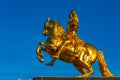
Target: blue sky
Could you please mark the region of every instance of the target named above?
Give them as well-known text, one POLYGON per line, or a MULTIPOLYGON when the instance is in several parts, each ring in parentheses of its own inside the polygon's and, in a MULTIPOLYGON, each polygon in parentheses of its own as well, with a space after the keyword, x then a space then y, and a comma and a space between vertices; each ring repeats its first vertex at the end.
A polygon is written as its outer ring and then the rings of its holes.
MULTIPOLYGON (((119 76, 120 74, 119 68, 120 65, 119 60, 120 54, 119 50, 120 40, 120 1, 118 0, 0 0, 0 56, 0 80, 5 80, 9 79, 14 80, 20 79, 25 80, 32 78, 35 76, 70 76, 79 75, 80 73, 74 68, 72 64, 70 64, 57 60, 54 66, 52 67, 45 66, 45 63, 48 63, 51 59, 49 55, 43 51, 45 62, 41 63, 37 60, 35 51, 36 51, 37 46, 40 41, 44 41, 47 39, 42 34, 44 23, 47 19, 49 17, 56 20, 60 22, 64 28, 65 30, 68 20, 68 14, 69 14, 71 10, 76 10, 77 13, 79 17, 80 22, 78 34, 80 38, 91 44, 95 45, 98 49, 103 51, 105 56, 106 61, 109 68, 114 75, 119 76)), ((97 61, 93 66, 95 73, 91 76, 101 76, 98 65, 97 61)))

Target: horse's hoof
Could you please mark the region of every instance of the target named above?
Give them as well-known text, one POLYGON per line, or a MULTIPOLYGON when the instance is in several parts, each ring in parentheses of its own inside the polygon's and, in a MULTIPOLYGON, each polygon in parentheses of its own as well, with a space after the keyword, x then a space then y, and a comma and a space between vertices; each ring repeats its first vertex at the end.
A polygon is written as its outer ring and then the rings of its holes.
POLYGON ((44 61, 44 59, 39 59, 39 61, 43 63, 44 61))
POLYGON ((81 78, 83 76, 74 76, 74 78, 81 78))
POLYGON ((39 61, 43 63, 44 61, 44 59, 40 56, 38 55, 37 57, 39 61))
POLYGON ((79 76, 73 76, 76 78, 87 77, 88 77, 88 74, 84 74, 79 76))

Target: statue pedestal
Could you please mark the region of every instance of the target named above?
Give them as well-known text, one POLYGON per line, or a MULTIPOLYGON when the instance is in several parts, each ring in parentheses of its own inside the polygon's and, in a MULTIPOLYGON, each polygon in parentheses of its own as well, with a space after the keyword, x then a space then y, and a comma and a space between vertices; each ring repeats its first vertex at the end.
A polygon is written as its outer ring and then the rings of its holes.
POLYGON ((120 80, 120 77, 88 77, 80 78, 66 77, 36 77, 32 80, 120 80))

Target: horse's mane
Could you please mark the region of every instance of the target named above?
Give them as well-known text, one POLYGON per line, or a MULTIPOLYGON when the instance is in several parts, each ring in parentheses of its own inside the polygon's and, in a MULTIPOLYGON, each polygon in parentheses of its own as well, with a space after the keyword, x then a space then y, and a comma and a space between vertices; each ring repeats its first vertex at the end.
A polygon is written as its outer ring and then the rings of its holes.
POLYGON ((64 32, 64 30, 62 26, 58 21, 54 20, 50 20, 46 22, 47 24, 47 22, 51 24, 52 26, 53 24, 52 31, 52 35, 55 36, 63 36, 64 32))
POLYGON ((55 20, 55 22, 54 31, 53 31, 56 36, 62 36, 64 34, 64 30, 62 26, 59 22, 55 20))

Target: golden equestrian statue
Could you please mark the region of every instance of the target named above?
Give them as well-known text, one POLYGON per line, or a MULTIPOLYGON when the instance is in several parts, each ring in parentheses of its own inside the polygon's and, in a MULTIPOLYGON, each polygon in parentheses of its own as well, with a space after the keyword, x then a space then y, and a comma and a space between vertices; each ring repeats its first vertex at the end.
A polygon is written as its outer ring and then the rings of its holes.
POLYGON ((107 66, 106 61, 105 62, 104 57, 102 51, 98 50, 92 45, 88 43, 87 43, 79 38, 77 34, 78 27, 79 23, 78 16, 75 11, 71 11, 69 15, 69 19, 66 32, 64 34, 64 30, 63 28, 59 22, 55 20, 50 20, 50 18, 45 22, 44 27, 43 34, 44 36, 48 36, 46 42, 40 42, 36 51, 38 60, 41 62, 44 62, 43 55, 41 52, 42 50, 46 52, 51 55, 52 59, 52 61, 46 65, 50 66, 54 66, 53 65, 56 59, 60 59, 61 60, 69 63, 73 63, 73 64, 76 68, 78 70, 83 74, 79 76, 74 76, 77 77, 87 77, 94 73, 92 66, 93 63, 98 60, 99 65, 100 69, 101 72, 103 76, 108 77, 113 77, 113 75, 109 70, 107 66))

